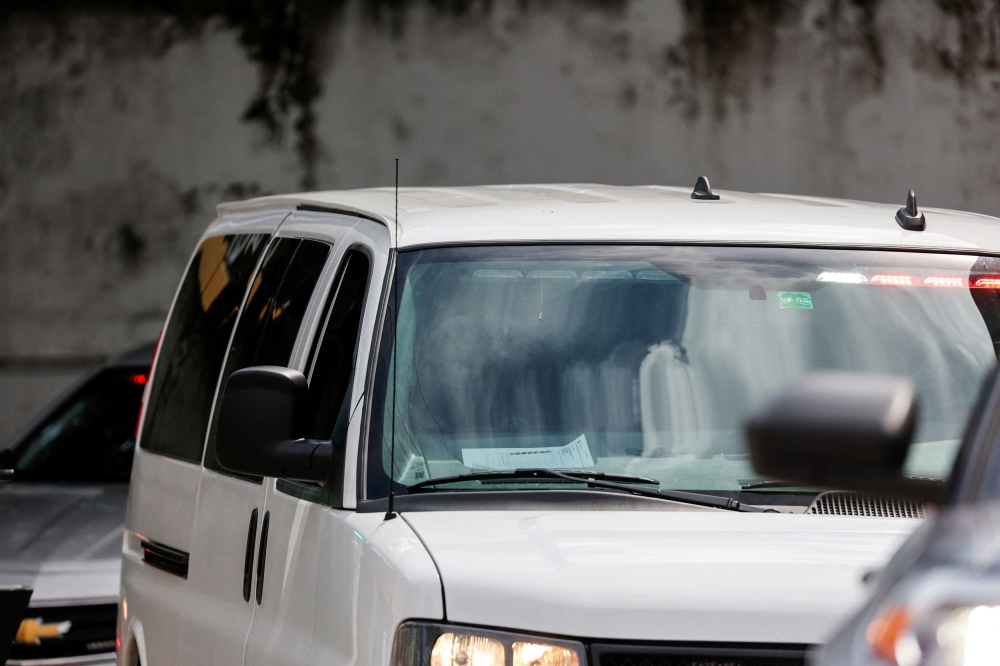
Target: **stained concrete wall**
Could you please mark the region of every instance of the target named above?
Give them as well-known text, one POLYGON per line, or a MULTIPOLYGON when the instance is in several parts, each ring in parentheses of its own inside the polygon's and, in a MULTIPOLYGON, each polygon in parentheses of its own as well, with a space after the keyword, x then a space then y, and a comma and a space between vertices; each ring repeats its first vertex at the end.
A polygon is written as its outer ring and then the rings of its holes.
POLYGON ((308 188, 390 185, 397 154, 404 184, 450 185, 539 181, 687 185, 706 173, 716 187, 901 202, 911 186, 922 204, 1000 214, 1000 0, 464 0, 337 0, 274 4, 278 17, 234 14, 233 4, 203 2, 197 14, 178 14, 171 4, 113 2, 26 3, 0 12, 0 437, 11 433, 58 388, 96 359, 156 337, 192 246, 220 200, 308 188))

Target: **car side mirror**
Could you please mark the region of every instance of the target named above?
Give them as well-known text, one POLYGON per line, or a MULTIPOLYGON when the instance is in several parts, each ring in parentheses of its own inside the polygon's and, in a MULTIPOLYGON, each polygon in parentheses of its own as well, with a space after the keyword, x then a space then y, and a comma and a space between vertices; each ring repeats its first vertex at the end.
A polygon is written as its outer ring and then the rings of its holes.
POLYGON ((915 389, 908 379, 882 375, 839 372, 826 372, 807 375, 766 404, 746 424, 746 437, 754 469, 761 475, 811 486, 884 493, 927 500, 938 500, 944 488, 944 482, 904 477, 903 466, 913 437, 918 409, 915 389))
POLYGON ((243 474, 299 480, 324 481, 330 469, 333 455, 333 445, 329 442, 302 438, 308 426, 308 386, 305 377, 298 371, 276 366, 259 366, 236 371, 227 380, 221 399, 215 451, 219 462, 227 470, 243 474))

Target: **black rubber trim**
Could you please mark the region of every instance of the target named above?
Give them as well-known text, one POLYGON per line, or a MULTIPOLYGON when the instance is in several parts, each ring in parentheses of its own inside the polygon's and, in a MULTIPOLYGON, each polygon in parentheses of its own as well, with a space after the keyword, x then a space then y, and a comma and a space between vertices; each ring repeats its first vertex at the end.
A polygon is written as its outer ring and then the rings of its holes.
POLYGON ((186 579, 188 577, 189 553, 165 545, 151 540, 142 540, 141 545, 143 552, 143 561, 151 566, 186 579))
POLYGON ((375 222, 387 228, 388 224, 386 220, 354 210, 340 208, 334 205, 329 206, 313 204, 298 204, 295 209, 298 211, 334 214, 364 219, 375 222))
POLYGON ((261 528, 260 547, 257 560, 256 602, 259 606, 262 600, 263 582, 265 570, 266 551, 268 538, 269 522, 269 511, 264 514, 261 528))
MULTIPOLYGON (((589 511, 597 510, 618 511, 715 511, 719 510, 670 500, 639 496, 623 493, 592 490, 469 490, 465 491, 444 491, 411 495, 396 495, 394 499, 394 509, 399 512, 416 512, 478 510, 508 510, 512 511, 535 510, 589 511)), ((358 500, 357 513, 384 513, 388 507, 388 498, 370 500, 358 500)))
POLYGON ((372 404, 374 396, 375 375, 377 370, 377 357, 380 350, 382 335, 388 310, 388 298, 392 284, 397 261, 398 253, 395 249, 391 249, 389 255, 381 291, 368 361, 365 381, 364 402, 359 440, 356 485, 357 502, 359 506, 367 495, 367 464, 372 404))
POLYGON ((992 250, 979 248, 966 248, 887 246, 863 244, 854 245, 839 243, 800 242, 802 243, 765 241, 757 242, 741 242, 710 240, 701 241, 693 240, 630 240, 593 238, 595 239, 531 240, 511 241, 502 239, 477 241, 466 240, 456 241, 422 243, 396 248, 401 253, 432 249, 472 247, 519 246, 574 246, 587 245, 591 246, 682 247, 707 247, 797 249, 835 250, 891 252, 906 252, 920 254, 964 255, 975 257, 1000 257, 1000 250, 992 250))
POLYGON ((243 577, 243 597, 246 602, 250 601, 252 585, 253 561, 256 542, 256 532, 258 516, 258 511, 255 507, 252 512, 249 524, 245 557, 243 577))
POLYGON ((796 644, 687 643, 602 643, 592 642, 588 644, 592 666, 601 666, 608 656, 625 657, 639 663, 652 663, 658 658, 680 657, 695 663, 738 663, 746 661, 764 661, 779 660, 783 662, 805 663, 807 653, 813 646, 796 644))

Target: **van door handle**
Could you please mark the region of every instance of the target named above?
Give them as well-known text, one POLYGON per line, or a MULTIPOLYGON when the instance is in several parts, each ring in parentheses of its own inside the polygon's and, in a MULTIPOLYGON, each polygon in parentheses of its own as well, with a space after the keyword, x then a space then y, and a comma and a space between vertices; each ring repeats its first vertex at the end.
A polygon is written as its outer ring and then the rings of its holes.
POLYGON ((269 511, 264 514, 262 523, 260 549, 257 560, 256 602, 259 606, 261 604, 264 574, 265 568, 266 550, 268 537, 269 519, 269 511))
POLYGON ((254 508, 251 515, 248 532, 244 566, 243 585, 243 597, 246 602, 250 601, 252 583, 253 563, 255 545, 258 514, 258 510, 254 508))

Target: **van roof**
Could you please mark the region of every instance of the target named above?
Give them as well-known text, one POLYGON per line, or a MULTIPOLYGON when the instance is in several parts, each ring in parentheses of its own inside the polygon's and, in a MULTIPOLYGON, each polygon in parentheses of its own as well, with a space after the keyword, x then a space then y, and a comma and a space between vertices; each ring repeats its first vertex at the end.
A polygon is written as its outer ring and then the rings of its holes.
MULTIPOLYGON (((470 243, 535 242, 652 242, 760 244, 887 248, 1000 253, 1000 219, 991 216, 933 208, 922 208, 928 224, 923 232, 902 230, 894 218, 905 197, 898 204, 882 204, 820 197, 716 191, 721 197, 718 201, 692 200, 691 189, 661 186, 617 186, 590 184, 549 184, 427 188, 400 188, 398 201, 400 238, 397 247, 470 243)), ((218 205, 220 217, 270 209, 326 210, 358 215, 384 223, 394 240, 395 201, 392 187, 269 196, 218 205)))

